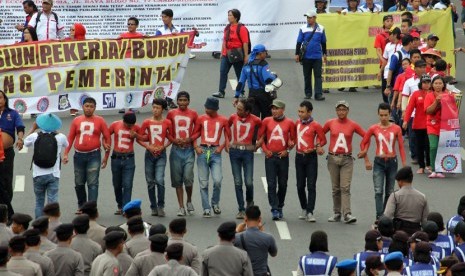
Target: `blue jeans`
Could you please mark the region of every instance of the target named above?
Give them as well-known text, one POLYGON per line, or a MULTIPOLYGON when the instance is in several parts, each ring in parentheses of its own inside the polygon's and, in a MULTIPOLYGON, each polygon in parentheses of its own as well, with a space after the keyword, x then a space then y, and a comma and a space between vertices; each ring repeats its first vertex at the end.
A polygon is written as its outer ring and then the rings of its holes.
POLYGON ((244 174, 244 181, 246 189, 246 201, 250 204, 253 200, 254 191, 253 182, 254 154, 252 151, 241 150, 237 149, 230 149, 229 153, 232 171, 234 180, 236 196, 239 211, 245 211, 244 203, 244 199, 242 185, 243 182, 242 177, 242 169, 244 174))
POLYGON ((384 213, 384 209, 386 205, 388 199, 391 193, 393 192, 395 184, 395 176, 397 172, 398 165, 397 158, 386 158, 375 157, 374 161, 373 172, 373 180, 375 196, 376 214, 376 218, 378 218, 384 213), (384 193, 384 199, 382 198, 384 193))
POLYGON ((113 155, 111 158, 111 162, 112 180, 114 189, 115 197, 117 204, 118 209, 122 209, 131 199, 132 194, 133 182, 135 170, 135 159, 133 153, 131 157, 126 157, 123 155, 113 155))
POLYGON ((90 201, 97 201, 98 197, 99 177, 100 168, 101 164, 101 155, 100 150, 95 150, 95 151, 83 153, 81 152, 76 152, 74 155, 74 163, 75 185, 75 189, 78 201, 78 206, 81 207, 85 202, 90 201), (86 183, 88 187, 88 198, 87 196, 85 187, 86 183))
POLYGON ((150 202, 150 208, 155 211, 157 208, 164 208, 165 202, 164 203, 165 191, 165 185, 164 181, 165 173, 166 161, 167 163, 166 151, 163 151, 159 156, 155 156, 147 150, 145 153, 145 175, 150 202), (158 195, 158 203, 157 201, 156 192, 158 195), (156 186, 157 190, 155 193, 155 187, 156 186))
POLYGON ((219 205, 221 188, 222 178, 223 178, 222 171, 222 159, 221 154, 214 153, 217 147, 202 147, 203 153, 197 156, 197 162, 199 182, 202 205, 203 210, 210 210, 211 208, 209 201, 209 180, 210 170, 212 175, 213 185, 213 192, 211 200, 211 205, 219 205), (210 154, 207 152, 210 151, 210 154))
POLYGON ((193 147, 181 148, 177 146, 173 145, 170 152, 169 163, 170 161, 170 172, 172 187, 182 187, 183 183, 187 187, 192 187, 194 182, 194 172, 193 172, 195 160, 195 155, 193 147))
POLYGON ((268 200, 271 207, 271 211, 282 210, 284 203, 287 190, 287 186, 289 165, 289 157, 281 158, 274 156, 265 159, 265 166, 266 176, 268 188, 268 200))
POLYGON ((35 214, 36 219, 44 214, 41 213, 45 203, 45 196, 47 193, 47 203, 58 202, 59 178, 53 176, 53 174, 43 175, 34 177, 33 180, 34 192, 36 197, 35 214))
MULTIPOLYGON (((220 75, 219 92, 223 92, 224 94, 226 87, 228 78, 228 74, 230 70, 231 67, 233 66, 238 81, 240 77, 243 65, 243 62, 231 63, 229 61, 227 57, 222 55, 221 59, 220 68, 220 75)), ((235 90, 235 87, 232 89, 235 90)))

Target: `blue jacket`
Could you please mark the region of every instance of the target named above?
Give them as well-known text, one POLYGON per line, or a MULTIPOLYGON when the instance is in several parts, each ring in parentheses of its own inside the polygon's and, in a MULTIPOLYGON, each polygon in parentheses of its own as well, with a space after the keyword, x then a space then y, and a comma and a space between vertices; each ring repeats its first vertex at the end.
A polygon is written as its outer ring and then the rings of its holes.
POLYGON ((271 83, 276 77, 270 70, 268 64, 265 60, 256 60, 243 66, 240 77, 239 82, 236 89, 235 97, 239 97, 242 90, 247 81, 249 89, 260 90, 264 90, 266 84, 271 83))
POLYGON ((455 247, 455 243, 452 236, 439 234, 434 243, 436 245, 443 248, 445 251, 445 256, 450 256, 455 247))
POLYGON ((453 252, 457 258, 458 258, 460 262, 465 262, 465 243, 463 243, 461 244, 456 246, 453 252))
POLYGON ((323 252, 315 252, 301 257, 299 262, 299 266, 305 276, 316 275, 331 275, 332 272, 337 262, 337 258, 329 255, 323 252))
POLYGON ((361 275, 366 266, 365 263, 366 259, 371 256, 380 256, 382 261, 383 261, 384 257, 384 255, 378 252, 372 251, 364 251, 354 255, 354 260, 358 261, 357 262, 356 275, 359 276, 361 275))
POLYGON ((0 118, 0 128, 1 130, 9 135, 15 139, 15 129, 16 131, 17 132, 22 131, 24 132, 25 127, 21 117, 17 111, 13 109, 9 109, 5 108, 3 112, 1 113, 0 118))
MULTIPOLYGON (((305 54, 304 59, 321 59, 324 53, 326 55, 326 38, 324 26, 316 23, 316 31, 311 39, 308 43, 305 54)), ((298 38, 297 37, 296 55, 300 54, 300 45, 305 42, 309 39, 313 31, 313 29, 310 25, 306 24, 300 28, 298 38)))
POLYGON ((411 266, 406 268, 405 271, 407 276, 436 276, 436 272, 437 270, 435 266, 430 264, 420 263, 416 263, 411 266))

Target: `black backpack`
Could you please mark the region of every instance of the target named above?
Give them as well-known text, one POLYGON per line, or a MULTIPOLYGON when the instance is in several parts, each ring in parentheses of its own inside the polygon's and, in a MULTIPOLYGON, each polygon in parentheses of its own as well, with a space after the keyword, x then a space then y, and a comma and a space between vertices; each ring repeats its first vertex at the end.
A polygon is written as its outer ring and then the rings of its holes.
POLYGON ((56 132, 50 133, 39 132, 36 140, 34 144, 34 151, 32 160, 35 165, 41 168, 51 168, 55 166, 57 160, 58 148, 58 143, 55 137, 57 133, 56 132))
MULTIPOLYGON (((244 26, 242 23, 238 23, 238 25, 236 29, 237 36, 241 43, 243 44, 242 40, 240 36, 240 28, 244 26)), ((248 29, 246 28, 248 36, 249 43, 248 44, 248 54, 252 53, 251 52, 252 46, 251 47, 250 33, 248 29)), ((230 30, 231 24, 228 24, 225 29, 226 33, 226 40, 229 40, 230 36, 230 30)))

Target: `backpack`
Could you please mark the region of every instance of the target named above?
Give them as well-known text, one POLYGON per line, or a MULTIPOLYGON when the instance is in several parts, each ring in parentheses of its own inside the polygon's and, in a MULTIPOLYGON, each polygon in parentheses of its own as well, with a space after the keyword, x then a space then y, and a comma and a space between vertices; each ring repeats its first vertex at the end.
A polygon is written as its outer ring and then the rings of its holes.
POLYGON ((51 168, 55 166, 57 160, 58 148, 58 143, 55 137, 57 134, 56 132, 50 133, 39 132, 36 140, 34 144, 34 151, 32 160, 35 165, 41 168, 51 168))
POLYGON ((396 68, 396 69, 393 73, 393 77, 394 75, 396 76, 398 75, 400 70, 401 70, 402 66, 403 55, 401 50, 399 50, 396 52, 398 55, 398 62, 396 68))
MULTIPOLYGON (((37 29, 38 24, 40 21, 41 14, 44 12, 39 11, 38 13, 37 11, 36 23, 34 29, 37 29)), ((51 14, 52 13, 56 21, 56 26, 58 32, 58 15, 54 12, 52 10, 51 14)))
MULTIPOLYGON (((236 29, 237 36, 243 45, 242 40, 240 36, 240 30, 244 24, 240 23, 238 23, 238 25, 236 29)), ((249 42, 248 45, 248 54, 252 53, 251 52, 252 46, 251 47, 250 33, 246 27, 249 42)), ((231 24, 228 24, 225 29, 226 33, 226 40, 229 40, 230 34, 230 30, 231 24)))

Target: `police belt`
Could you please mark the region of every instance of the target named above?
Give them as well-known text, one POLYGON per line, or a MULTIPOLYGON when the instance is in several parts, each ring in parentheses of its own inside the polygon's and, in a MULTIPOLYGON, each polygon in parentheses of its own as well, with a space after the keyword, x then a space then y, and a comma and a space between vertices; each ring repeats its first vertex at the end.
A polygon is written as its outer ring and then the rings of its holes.
POLYGON ((421 224, 419 223, 409 221, 397 218, 394 218, 393 221, 395 229, 397 230, 406 229, 404 228, 411 229, 421 229, 421 224))
POLYGON ((230 149, 233 149, 245 151, 255 151, 255 146, 250 144, 251 145, 242 145, 232 144, 231 146, 230 144, 230 149))

